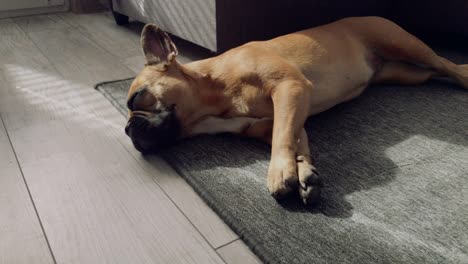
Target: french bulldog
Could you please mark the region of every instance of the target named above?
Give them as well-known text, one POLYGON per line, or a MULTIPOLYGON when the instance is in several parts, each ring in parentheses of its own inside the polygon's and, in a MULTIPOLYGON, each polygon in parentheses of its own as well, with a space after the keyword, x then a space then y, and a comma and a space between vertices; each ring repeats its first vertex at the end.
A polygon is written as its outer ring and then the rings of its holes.
POLYGON ((312 204, 319 199, 322 182, 311 158, 307 135, 303 127, 307 118, 360 95, 370 84, 387 83, 396 83, 404 85, 420 84, 435 76, 448 77, 468 90, 468 64, 458 65, 438 55, 424 43, 391 21, 378 17, 355 17, 344 19, 325 25, 263 41, 250 42, 214 57, 181 65, 177 60, 178 50, 169 36, 154 24, 147 24, 142 31, 141 43, 145 59, 145 66, 132 83, 128 93, 128 122, 125 130, 136 148, 143 153, 160 149, 178 140, 200 134, 235 133, 260 139, 271 144, 271 156, 266 183, 269 191, 275 198, 279 199, 297 191, 305 204, 312 204))

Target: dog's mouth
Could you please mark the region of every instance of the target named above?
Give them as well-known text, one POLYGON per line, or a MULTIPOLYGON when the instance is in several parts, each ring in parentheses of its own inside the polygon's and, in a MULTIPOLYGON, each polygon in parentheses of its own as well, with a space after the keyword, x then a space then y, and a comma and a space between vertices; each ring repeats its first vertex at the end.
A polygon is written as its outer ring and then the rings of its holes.
POLYGON ((145 154, 155 152, 164 148, 174 143, 179 138, 180 132, 180 125, 172 108, 163 108, 156 113, 152 113, 140 111, 134 111, 129 119, 125 128, 125 132, 131 139, 135 148, 139 151, 145 154))

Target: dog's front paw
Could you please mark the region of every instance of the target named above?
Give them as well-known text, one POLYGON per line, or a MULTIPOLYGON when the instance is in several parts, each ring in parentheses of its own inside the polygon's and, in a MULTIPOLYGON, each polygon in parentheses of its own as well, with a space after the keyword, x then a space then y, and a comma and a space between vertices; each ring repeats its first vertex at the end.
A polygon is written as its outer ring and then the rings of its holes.
POLYGON ((297 190, 298 184, 298 178, 296 165, 296 161, 292 158, 283 156, 274 157, 270 163, 267 180, 267 186, 269 190, 271 195, 276 199, 281 199, 287 196, 292 190, 297 190))
POLYGON ((297 167, 299 184, 299 194, 302 200, 305 205, 311 205, 316 203, 320 200, 321 188, 324 186, 316 168, 309 162, 309 160, 302 156, 297 156, 297 167))

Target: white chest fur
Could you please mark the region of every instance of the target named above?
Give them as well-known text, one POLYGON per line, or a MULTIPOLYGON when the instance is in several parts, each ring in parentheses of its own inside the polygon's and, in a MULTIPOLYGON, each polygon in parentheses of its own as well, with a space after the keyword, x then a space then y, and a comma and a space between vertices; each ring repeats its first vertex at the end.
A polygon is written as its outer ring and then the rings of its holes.
POLYGON ((229 118, 226 119, 212 116, 208 116, 197 123, 192 129, 190 135, 205 134, 231 133, 241 133, 247 129, 247 128, 255 123, 267 119, 265 118, 239 117, 229 118))

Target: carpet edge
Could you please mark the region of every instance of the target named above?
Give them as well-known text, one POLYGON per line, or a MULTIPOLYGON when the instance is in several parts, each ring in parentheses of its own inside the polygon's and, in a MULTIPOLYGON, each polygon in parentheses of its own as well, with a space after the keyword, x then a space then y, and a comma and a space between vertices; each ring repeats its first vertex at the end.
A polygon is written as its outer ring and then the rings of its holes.
POLYGON ((208 193, 204 193, 200 191, 198 186, 200 185, 197 181, 195 177, 191 176, 187 177, 186 174, 191 175, 190 172, 183 172, 172 163, 170 159, 165 156, 165 154, 161 155, 164 159, 176 172, 179 175, 184 179, 209 207, 237 234, 241 240, 245 242, 248 247, 256 254, 263 263, 273 264, 280 263, 268 256, 269 255, 268 250, 263 247, 259 242, 245 234, 246 230, 238 226, 238 224, 232 221, 234 217, 230 215, 227 211, 215 205, 215 203, 211 201, 214 200, 208 193))

